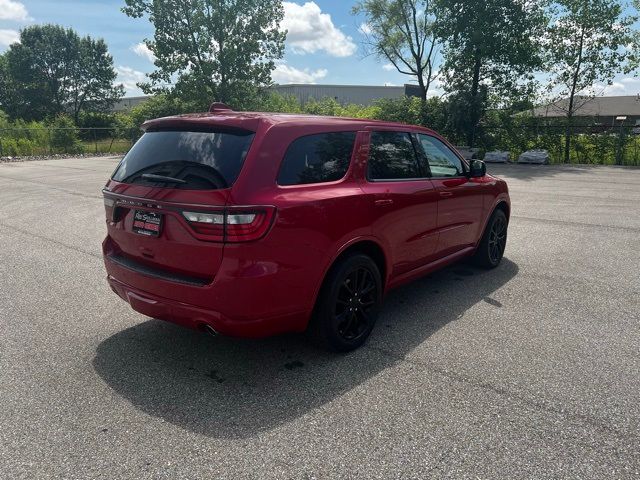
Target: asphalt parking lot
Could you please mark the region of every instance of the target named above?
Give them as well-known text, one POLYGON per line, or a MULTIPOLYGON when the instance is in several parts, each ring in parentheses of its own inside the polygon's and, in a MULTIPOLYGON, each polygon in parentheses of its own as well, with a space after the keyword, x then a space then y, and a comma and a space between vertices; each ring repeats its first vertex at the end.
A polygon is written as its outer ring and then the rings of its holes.
POLYGON ((117 159, 99 158, 0 164, 0 477, 9 479, 84 478, 424 478, 640 478, 640 169, 596 167, 489 166, 489 170, 509 180, 513 202, 513 215, 505 261, 499 269, 486 273, 463 263, 391 293, 373 337, 365 348, 346 356, 323 353, 296 336, 254 341, 212 338, 135 314, 107 288, 99 247, 105 231, 100 190, 117 159))

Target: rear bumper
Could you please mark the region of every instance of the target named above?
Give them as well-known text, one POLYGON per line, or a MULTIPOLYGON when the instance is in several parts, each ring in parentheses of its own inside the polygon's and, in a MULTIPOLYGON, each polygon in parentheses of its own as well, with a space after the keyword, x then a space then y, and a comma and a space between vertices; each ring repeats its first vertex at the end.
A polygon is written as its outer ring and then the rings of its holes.
POLYGON ((175 301, 145 292, 123 283, 109 274, 107 280, 112 290, 136 311, 149 317, 174 323, 187 328, 201 330, 208 325, 222 335, 247 338, 261 338, 288 332, 302 331, 301 326, 307 323, 304 313, 266 318, 235 320, 227 317, 219 312, 175 301))
MULTIPOLYGON (((183 273, 149 267, 140 261, 125 262, 108 236, 103 245, 103 254, 108 281, 114 291, 137 311, 148 316, 182 325, 189 328, 202 329, 207 324, 223 335, 255 338, 305 330, 311 315, 321 274, 321 262, 310 263, 307 255, 302 259, 294 261, 291 244, 278 242, 274 245, 258 242, 239 245, 226 244, 223 260, 210 280, 186 278, 183 273)), ((187 265, 195 259, 184 258, 183 262, 187 265)))

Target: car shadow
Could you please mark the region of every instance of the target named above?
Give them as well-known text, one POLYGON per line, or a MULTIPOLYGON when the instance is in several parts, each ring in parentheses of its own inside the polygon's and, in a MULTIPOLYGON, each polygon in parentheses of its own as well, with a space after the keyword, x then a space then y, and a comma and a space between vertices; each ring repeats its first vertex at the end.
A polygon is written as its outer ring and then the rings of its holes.
POLYGON ((493 271, 485 271, 463 264, 453 266, 390 293, 374 333, 366 347, 346 355, 333 354, 316 349, 298 334, 260 340, 243 340, 220 337, 215 338, 156 320, 150 320, 116 334, 99 344, 93 363, 95 370, 108 385, 142 411, 188 430, 216 438, 247 438, 286 423, 328 403, 395 364, 440 329, 460 318, 471 306, 484 301, 499 309, 501 304, 490 296, 518 274, 518 266, 505 258, 501 266, 493 271))

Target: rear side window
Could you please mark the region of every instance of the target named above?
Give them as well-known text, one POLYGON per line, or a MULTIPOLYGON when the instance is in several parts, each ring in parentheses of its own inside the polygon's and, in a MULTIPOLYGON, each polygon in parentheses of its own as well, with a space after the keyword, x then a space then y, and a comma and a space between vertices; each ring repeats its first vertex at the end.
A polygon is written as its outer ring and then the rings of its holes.
POLYGON ((372 132, 371 139, 370 153, 368 165, 368 178, 371 180, 395 180, 421 178, 422 176, 419 167, 414 146, 409 133, 399 132, 372 132))
POLYGON ((278 184, 284 186, 330 182, 342 179, 347 173, 351 160, 356 137, 356 132, 335 132, 304 136, 291 143, 284 157, 278 177, 278 184))
POLYGON ((248 131, 152 131, 144 134, 122 161, 113 176, 113 180, 124 183, 166 187, 171 188, 199 190, 212 190, 228 188, 234 183, 238 176, 255 134, 248 131))

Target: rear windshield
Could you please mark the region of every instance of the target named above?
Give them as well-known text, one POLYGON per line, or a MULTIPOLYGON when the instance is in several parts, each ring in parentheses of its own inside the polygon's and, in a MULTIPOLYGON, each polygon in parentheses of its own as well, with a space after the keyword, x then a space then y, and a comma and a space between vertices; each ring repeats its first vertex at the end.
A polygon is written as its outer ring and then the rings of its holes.
POLYGON ((183 189, 202 190, 211 190, 229 188, 237 179, 255 134, 251 131, 235 131, 229 132, 199 131, 155 131, 145 133, 125 157, 113 175, 113 180, 125 183, 183 189))

